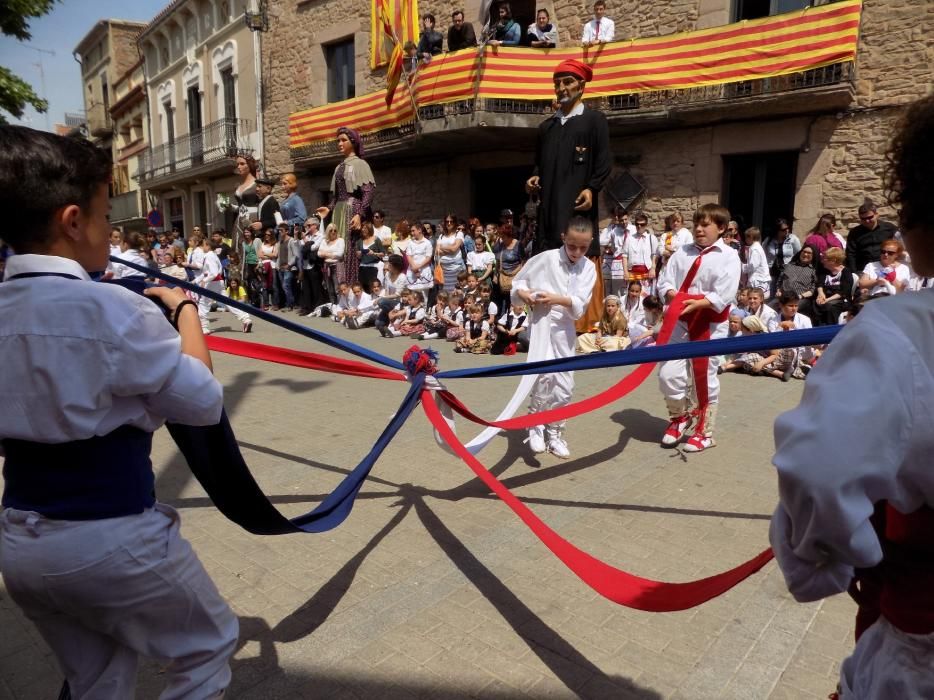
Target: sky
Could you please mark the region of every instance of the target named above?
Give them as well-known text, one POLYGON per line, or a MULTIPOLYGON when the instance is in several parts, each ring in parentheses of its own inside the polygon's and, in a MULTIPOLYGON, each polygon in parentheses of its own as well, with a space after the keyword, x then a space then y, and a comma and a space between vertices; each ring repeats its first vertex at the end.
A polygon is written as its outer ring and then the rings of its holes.
POLYGON ((8 68, 31 85, 36 93, 49 101, 48 117, 28 107, 22 119, 16 120, 6 115, 12 123, 18 123, 42 130, 50 129, 57 122, 63 122, 65 112, 82 112, 84 108, 80 69, 72 54, 75 47, 100 19, 109 18, 148 22, 162 9, 169 4, 170 0, 59 0, 52 12, 31 22, 30 27, 32 39, 26 43, 7 36, 0 36, 0 64, 8 68), (39 66, 40 60, 43 68, 45 88, 43 89, 39 66), (54 55, 33 50, 54 51, 54 55))

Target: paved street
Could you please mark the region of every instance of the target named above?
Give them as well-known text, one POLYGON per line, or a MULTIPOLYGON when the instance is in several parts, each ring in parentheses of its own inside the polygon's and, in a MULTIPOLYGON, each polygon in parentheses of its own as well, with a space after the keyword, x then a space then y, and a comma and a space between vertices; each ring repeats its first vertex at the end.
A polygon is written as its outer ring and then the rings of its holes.
MULTIPOLYGON (((327 534, 262 537, 247 534, 215 512, 164 430, 156 435, 153 459, 159 498, 182 511, 183 530, 241 621, 241 643, 233 664, 232 698, 684 698, 823 698, 834 689, 839 662, 850 650, 853 602, 843 596, 818 604, 798 605, 787 595, 775 562, 725 595, 696 609, 672 614, 645 613, 616 606, 582 585, 460 461, 436 447, 426 417, 417 409, 378 462, 349 519, 327 534)), ((652 378, 625 400, 570 423, 571 460, 528 454, 519 434, 496 438, 479 457, 509 488, 564 537, 599 558, 644 577, 674 581, 693 580, 731 568, 767 547, 768 519, 776 501, 774 472, 770 465, 772 420, 798 400, 803 383, 729 375, 724 377, 717 449, 691 456, 658 448, 664 425, 663 403, 652 378)), ((254 475, 274 504, 290 517, 313 508, 365 454, 405 395, 402 383, 330 375, 215 354, 216 374, 226 387, 226 407, 254 475)), ((0 586, 0 700, 55 698, 62 679, 46 647, 0 586)), ((493 418, 519 380, 459 380, 448 385, 469 407, 493 418)), ((381 339, 373 330, 349 332, 326 320, 301 319, 400 359, 409 341, 381 339)), ((322 352, 332 351, 258 321, 252 340, 322 352)), ((622 375, 620 370, 577 373, 578 397, 590 395, 622 375)), ((156 698, 165 678, 156 662, 141 665, 138 698, 156 698)), ((446 344, 440 357, 444 369, 504 359, 457 354, 446 344)), ((229 314, 219 314, 217 327, 238 326, 229 314)), ((478 431, 459 420, 461 436, 478 431)))

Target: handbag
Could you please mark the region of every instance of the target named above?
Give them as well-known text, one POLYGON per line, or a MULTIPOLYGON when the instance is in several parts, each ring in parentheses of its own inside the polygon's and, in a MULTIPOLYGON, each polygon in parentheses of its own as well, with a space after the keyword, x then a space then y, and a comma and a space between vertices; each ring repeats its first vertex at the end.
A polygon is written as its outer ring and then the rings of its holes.
POLYGON ((444 276, 442 267, 439 261, 435 266, 433 275, 435 283, 440 285, 444 285, 444 276))
POLYGON ((521 268, 521 267, 511 272, 507 272, 502 270, 499 271, 497 281, 501 291, 504 292, 510 292, 512 288, 513 278, 517 275, 521 268))

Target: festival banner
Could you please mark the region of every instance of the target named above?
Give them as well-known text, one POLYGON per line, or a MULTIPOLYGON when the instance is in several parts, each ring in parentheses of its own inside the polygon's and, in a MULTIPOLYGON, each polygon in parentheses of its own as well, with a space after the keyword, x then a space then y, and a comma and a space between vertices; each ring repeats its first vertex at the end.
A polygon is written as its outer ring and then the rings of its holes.
MULTIPOLYGON (((591 46, 546 50, 503 46, 469 49, 437 56, 427 65, 420 66, 414 77, 414 95, 419 108, 475 98, 549 101, 553 99, 552 72, 558 62, 572 57, 592 65, 594 80, 587 85, 586 96, 596 97, 690 88, 775 77, 855 60, 862 0, 845 0, 827 5, 698 31, 591 46)), ((400 125, 415 118, 409 94, 385 102, 377 92, 353 99, 293 113, 290 117, 290 146, 294 149, 333 137, 337 128, 349 121, 363 133, 400 125)))
POLYGON ((371 0, 370 68, 374 70, 386 65, 389 61, 396 43, 403 45, 408 41, 418 42, 419 37, 418 14, 418 0, 371 0))

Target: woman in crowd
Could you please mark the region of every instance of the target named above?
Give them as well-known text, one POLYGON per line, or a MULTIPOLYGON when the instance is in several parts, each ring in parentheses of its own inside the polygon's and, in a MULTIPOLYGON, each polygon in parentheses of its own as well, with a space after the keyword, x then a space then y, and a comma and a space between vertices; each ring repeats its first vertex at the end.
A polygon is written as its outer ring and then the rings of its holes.
POLYGON ((743 281, 748 285, 762 290, 766 299, 770 298, 772 281, 765 252, 761 244, 761 231, 756 227, 748 227, 744 233, 745 246, 744 250, 743 281))
POLYGON ((414 290, 423 295, 427 295, 428 291, 432 289, 434 285, 433 269, 431 264, 433 250, 431 241, 425 239, 425 229, 420 223, 412 227, 411 239, 406 251, 407 273, 406 286, 408 290, 414 290))
POLYGON ((684 245, 694 243, 693 235, 689 229, 684 226, 684 220, 683 216, 679 211, 675 211, 666 218, 666 232, 660 237, 658 249, 659 271, 663 269, 671 255, 678 249, 684 245))
POLYGON ((894 295, 905 291, 911 276, 910 269, 900 261, 904 253, 904 245, 896 239, 888 239, 882 242, 880 250, 880 261, 868 263, 859 278, 859 287, 864 290, 868 290, 870 299, 894 295))
MULTIPOLYGON (((275 295, 275 273, 279 251, 279 246, 275 231, 268 228, 263 237, 259 252, 259 268, 262 284, 262 308, 265 310, 270 307, 270 301, 275 295)), ((278 310, 278 306, 272 306, 272 310, 278 310)))
POLYGON ((162 273, 183 281, 187 281, 188 277, 184 265, 186 261, 186 256, 184 251, 180 248, 174 246, 167 249, 163 258, 165 265, 159 269, 162 273))
POLYGON ((626 317, 622 312, 619 297, 615 295, 608 295, 604 300, 604 309, 603 314, 596 328, 591 332, 580 335, 577 341, 577 351, 586 354, 597 352, 622 350, 629 346, 628 325, 626 317))
POLYGON ((292 227, 296 226, 301 227, 307 218, 306 208, 303 200, 297 193, 297 178, 293 173, 289 173, 282 176, 280 183, 286 193, 286 197, 280 203, 280 213, 284 221, 292 227))
POLYGON ((508 2, 504 2, 498 5, 498 22, 491 28, 492 34, 492 38, 487 43, 492 46, 518 46, 521 38, 521 27, 512 19, 511 7, 508 2))
POLYGON ((361 227, 361 235, 356 244, 356 253, 359 260, 359 280, 364 290, 368 293, 372 286, 372 283, 378 279, 380 264, 386 251, 380 239, 376 236, 374 226, 368 222, 364 222, 361 227))
POLYGON ((320 207, 317 212, 322 221, 330 214, 334 214, 330 222, 337 227, 338 234, 344 242, 344 256, 341 266, 341 279, 351 284, 358 279, 358 262, 353 243, 356 232, 360 231, 363 221, 371 219, 371 207, 375 192, 375 179, 369 165, 363 158, 364 150, 361 138, 355 130, 345 127, 337 129, 337 147, 343 159, 335 169, 331 182, 331 201, 328 206, 320 207))
POLYGON ((849 309, 854 299, 856 287, 853 272, 845 266, 845 251, 838 247, 827 248, 824 254, 824 263, 825 270, 821 273, 815 299, 816 319, 819 325, 835 325, 839 323, 841 315, 849 309))
POLYGON ((835 247, 845 249, 845 242, 834 231, 836 220, 833 214, 828 213, 821 216, 812 230, 805 239, 804 244, 809 245, 816 249, 818 253, 818 257, 816 264, 823 264, 823 255, 828 248, 835 247))
POLYGON ((816 262, 818 258, 817 250, 809 245, 805 245, 783 268, 782 273, 777 282, 777 297, 786 292, 794 292, 800 299, 799 312, 814 320, 816 313, 813 303, 817 287, 817 277, 816 262))
POLYGON ((260 199, 257 193, 255 181, 257 174, 257 162, 251 155, 241 155, 236 158, 235 173, 240 177, 240 182, 234 193, 234 204, 237 209, 237 219, 235 229, 235 244, 242 242, 244 234, 258 218, 258 208, 260 199))
POLYGON ((407 252, 408 246, 411 241, 411 225, 406 219, 402 219, 397 224, 394 232, 390 250, 390 254, 399 256, 404 259, 407 252))
POLYGON ((392 254, 388 258, 384 266, 379 297, 375 300, 378 310, 375 324, 378 328, 385 328, 389 323, 389 314, 402 300, 407 290, 406 286, 407 282, 406 275, 403 270, 404 260, 400 255, 392 254))
POLYGON ((775 286, 780 278, 785 265, 789 264, 794 257, 801 250, 802 246, 800 239, 792 232, 789 222, 783 218, 778 218, 775 225, 775 234, 763 245, 773 283, 773 295, 775 291, 775 286))
POLYGON ((514 237, 514 232, 511 224, 504 224, 499 231, 499 240, 493 245, 493 252, 496 260, 495 291, 495 302, 498 309, 507 309, 511 304, 512 281, 522 268, 523 264, 521 247, 519 243, 514 237))
POLYGON ((443 275, 443 289, 449 292, 454 289, 457 275, 466 269, 463 252, 464 236, 462 232, 457 230, 457 218, 449 212, 443 220, 443 230, 436 243, 436 253, 443 275))
POLYGON ((527 32, 531 48, 554 48, 557 43, 558 30, 555 24, 550 22, 550 16, 546 8, 542 8, 537 11, 535 23, 529 25, 527 32))
POLYGON ((324 282, 329 304, 333 305, 338 302, 339 273, 339 268, 345 256, 345 241, 340 235, 337 224, 331 223, 326 228, 324 241, 320 245, 318 249, 319 259, 323 262, 324 282))

